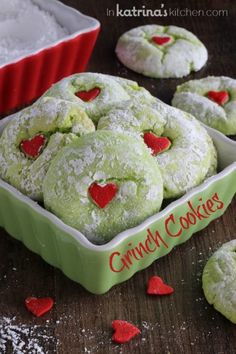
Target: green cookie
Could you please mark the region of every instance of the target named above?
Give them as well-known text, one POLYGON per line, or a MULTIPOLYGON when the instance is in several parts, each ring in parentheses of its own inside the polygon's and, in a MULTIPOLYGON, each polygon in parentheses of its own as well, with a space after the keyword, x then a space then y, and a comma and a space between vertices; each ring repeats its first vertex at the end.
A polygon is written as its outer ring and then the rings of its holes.
POLYGON ((90 118, 96 123, 98 122, 99 118, 115 105, 129 100, 133 98, 143 102, 153 99, 152 98, 151 94, 146 90, 138 85, 136 82, 118 77, 97 73, 83 73, 79 74, 75 74, 66 78, 65 78, 54 85, 46 92, 44 96, 49 96, 61 98, 77 104, 84 109, 90 118))
POLYGON ((143 142, 127 135, 108 131, 97 131, 81 138, 61 150, 53 161, 47 173, 43 187, 45 207, 56 215, 67 224, 79 230, 90 240, 95 243, 100 244, 107 242, 119 233, 141 223, 150 216, 158 212, 161 206, 163 197, 163 182, 158 166, 143 142))
POLYGON ((97 127, 98 130, 106 130, 117 131, 122 133, 126 133, 135 136, 140 136, 146 131, 151 131, 160 136, 163 132, 166 121, 162 115, 155 107, 154 103, 155 99, 153 97, 153 101, 147 104, 141 103, 135 100, 128 101, 122 104, 116 106, 107 113, 107 114, 100 118, 97 127))
POLYGON ((59 99, 45 97, 39 100, 33 105, 16 114, 12 120, 4 130, 0 140, 0 177, 15 187, 20 191, 35 200, 42 201, 42 183, 50 163, 57 153, 59 149, 75 140, 80 136, 95 130, 93 123, 82 109, 72 103, 59 99), (37 154, 35 151, 35 145, 40 143, 37 154), (34 141, 41 137, 42 143, 34 141))
POLYGON ((172 105, 194 115, 199 120, 211 127, 227 135, 236 135, 236 80, 228 77, 218 77, 210 76, 199 80, 193 80, 186 82, 178 87, 172 101, 172 105))
POLYGON ((175 26, 144 25, 130 30, 124 33, 119 39, 115 50, 118 58, 124 65, 134 71, 153 78, 169 78, 182 77, 187 75, 192 71, 196 71, 200 70, 207 60, 208 55, 205 47, 201 41, 193 34, 185 29, 175 26))
POLYGON ((109 111, 108 114, 101 118, 98 124, 98 129, 102 129, 128 133, 135 136, 143 137, 144 133, 151 132, 160 137, 168 137, 171 142, 171 146, 168 150, 156 155, 155 158, 160 168, 163 177, 164 187, 164 198, 175 198, 180 196, 192 188, 200 184, 208 177, 216 173, 217 160, 215 148, 211 139, 207 132, 193 116, 167 105, 156 99, 155 101, 146 105, 135 102, 130 102, 122 107, 115 108, 109 111))
POLYGON ((226 243, 211 256, 206 265, 203 272, 202 280, 204 293, 207 300, 218 311, 228 319, 232 322, 236 324, 236 239, 226 243))

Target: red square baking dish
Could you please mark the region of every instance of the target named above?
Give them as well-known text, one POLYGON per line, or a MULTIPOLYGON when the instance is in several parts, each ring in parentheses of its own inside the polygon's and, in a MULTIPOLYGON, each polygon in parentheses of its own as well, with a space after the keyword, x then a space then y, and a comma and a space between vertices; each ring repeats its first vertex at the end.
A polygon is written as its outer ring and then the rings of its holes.
POLYGON ((15 60, 0 66, 0 115, 8 111, 22 105, 27 104, 41 95, 55 82, 66 76, 76 72, 81 72, 85 70, 87 64, 95 44, 100 28, 100 23, 96 19, 84 15, 78 11, 55 0, 32 0, 32 3, 36 5, 41 9, 53 15, 57 22, 68 31, 68 35, 49 45, 41 48, 15 60))

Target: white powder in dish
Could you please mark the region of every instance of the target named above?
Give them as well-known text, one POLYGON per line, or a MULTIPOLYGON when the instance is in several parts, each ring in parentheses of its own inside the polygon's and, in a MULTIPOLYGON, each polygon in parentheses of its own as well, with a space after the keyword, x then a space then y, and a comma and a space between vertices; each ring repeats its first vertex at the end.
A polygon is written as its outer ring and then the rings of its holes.
POLYGON ((58 23, 53 15, 41 9, 31 0, 1 0, 0 11, 0 65, 2 65, 15 60, 22 56, 29 54, 32 51, 34 51, 52 43, 69 34, 68 30, 63 27, 58 23))

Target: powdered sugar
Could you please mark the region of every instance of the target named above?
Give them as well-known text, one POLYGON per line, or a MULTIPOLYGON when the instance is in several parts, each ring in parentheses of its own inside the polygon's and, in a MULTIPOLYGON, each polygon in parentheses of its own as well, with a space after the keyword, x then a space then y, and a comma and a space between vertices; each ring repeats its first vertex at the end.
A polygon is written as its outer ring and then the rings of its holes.
POLYGON ((11 354, 23 354, 27 353, 34 354, 50 354, 53 352, 44 349, 44 344, 47 344, 47 348, 49 343, 56 344, 57 342, 54 336, 50 334, 50 330, 48 326, 44 326, 34 325, 31 326, 22 324, 18 325, 16 317, 11 318, 7 317, 2 317, 0 320, 0 352, 3 353, 9 352, 6 350, 11 350, 11 354))
POLYGON ((0 17, 0 65, 14 60, 24 55, 26 55, 30 52, 41 48, 54 42, 68 34, 68 31, 60 25, 52 15, 41 9, 30 0, 1 0, 0 17))
POLYGON ((121 197, 122 198, 126 197, 135 196, 137 193, 137 183, 136 183, 133 181, 127 181, 122 184, 120 188, 119 193, 121 197))

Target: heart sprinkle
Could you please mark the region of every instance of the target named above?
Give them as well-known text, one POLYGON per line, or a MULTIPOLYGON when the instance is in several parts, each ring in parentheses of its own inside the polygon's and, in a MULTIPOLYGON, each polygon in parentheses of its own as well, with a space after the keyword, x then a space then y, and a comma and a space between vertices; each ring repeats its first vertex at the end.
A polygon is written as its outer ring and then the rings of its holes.
POLYGON ((112 337, 112 340, 115 342, 120 344, 123 343, 130 341, 133 337, 141 333, 141 331, 137 327, 130 323, 126 321, 120 320, 114 320, 112 323, 112 327, 114 330, 115 331, 112 337))
POLYGON ((27 140, 23 140, 20 144, 20 148, 23 153, 28 157, 34 159, 35 159, 39 156, 43 149, 47 141, 46 137, 42 134, 37 134, 39 135, 36 135, 32 138, 27 140))
POLYGON ((150 39, 152 39, 152 41, 158 45, 160 45, 160 46, 165 44, 169 42, 172 39, 168 36, 163 37, 161 36, 154 36, 150 39))
POLYGON ((88 102, 92 101, 100 94, 101 90, 100 88, 96 87, 88 91, 79 91, 76 93, 74 94, 82 100, 86 102, 88 102))
POLYGON ((39 317, 50 311, 54 304, 54 300, 52 298, 48 297, 43 298, 27 297, 25 301, 25 305, 28 310, 36 316, 39 317))
POLYGON ((106 207, 111 201, 115 196, 118 190, 118 186, 116 184, 112 183, 108 183, 103 185, 95 182, 90 185, 90 186, 88 190, 89 194, 97 206, 102 209, 106 207))
POLYGON ((209 91, 207 94, 208 98, 213 101, 220 105, 224 105, 229 99, 229 95, 227 91, 209 91))
POLYGON ((162 279, 161 278, 157 276, 154 276, 149 279, 148 284, 147 290, 147 294, 152 295, 168 295, 173 293, 174 291, 174 289, 170 286, 164 283, 162 279))
POLYGON ((171 141, 166 137, 159 137, 154 134, 150 132, 146 132, 145 134, 144 132, 143 138, 145 143, 152 151, 152 155, 154 156, 165 151, 169 149, 171 145, 171 141))

